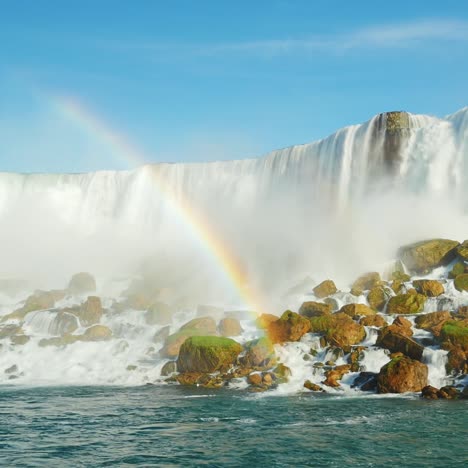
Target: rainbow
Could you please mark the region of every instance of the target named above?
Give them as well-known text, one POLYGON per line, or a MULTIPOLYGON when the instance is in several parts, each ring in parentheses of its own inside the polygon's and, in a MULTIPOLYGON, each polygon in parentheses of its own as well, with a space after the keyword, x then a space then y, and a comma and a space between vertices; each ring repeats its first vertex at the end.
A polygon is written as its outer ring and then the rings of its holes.
MULTIPOLYGON (((218 269, 235 289, 247 307, 258 314, 265 313, 264 301, 257 292, 253 291, 247 283, 247 276, 238 258, 202 213, 181 193, 177 193, 161 178, 156 170, 151 170, 151 176, 154 184, 175 217, 184 224, 212 259, 218 269)), ((57 112, 69 121, 76 125, 88 135, 107 147, 113 154, 132 166, 140 166, 148 164, 148 160, 141 151, 124 136, 113 129, 76 99, 71 97, 53 96, 49 100, 57 112)))

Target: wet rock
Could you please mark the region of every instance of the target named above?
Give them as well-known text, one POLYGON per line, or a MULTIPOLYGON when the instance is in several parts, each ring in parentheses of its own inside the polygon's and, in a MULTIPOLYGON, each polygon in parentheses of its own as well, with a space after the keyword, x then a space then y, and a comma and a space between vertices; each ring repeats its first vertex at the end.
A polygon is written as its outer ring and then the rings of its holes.
POLYGON ((263 374, 262 379, 262 383, 268 387, 271 387, 274 383, 275 380, 273 374, 267 372, 263 374))
POLYGON ((323 333, 327 343, 333 346, 339 347, 345 350, 349 350, 351 346, 359 343, 364 339, 366 335, 364 327, 353 320, 346 314, 342 313, 336 313, 328 316, 316 317, 310 319, 311 327, 311 331, 315 333, 323 333))
POLYGON ((381 284, 381 278, 379 273, 375 272, 370 272, 361 276, 355 280, 351 287, 352 293, 355 295, 360 295, 364 291, 369 290, 381 284))
POLYGON ((314 288, 313 291, 315 296, 320 299, 327 297, 334 294, 338 291, 335 284, 332 280, 325 280, 314 288))
POLYGON ((426 399, 438 399, 438 389, 432 386, 428 385, 423 388, 421 392, 421 397, 425 398, 426 399))
POLYGON ((391 298, 388 302, 387 307, 387 313, 392 314, 415 314, 423 311, 426 300, 426 296, 416 293, 417 294, 408 293, 406 294, 400 294, 391 298))
POLYGON ((273 373, 278 383, 284 383, 288 381, 290 376, 292 375, 292 372, 290 368, 285 365, 281 363, 280 363, 273 369, 273 373))
POLYGON ((169 325, 172 321, 172 316, 174 312, 173 308, 166 304, 162 302, 155 302, 149 307, 145 313, 145 320, 148 325, 169 325))
POLYGON ((352 388, 358 388, 362 391, 375 391, 377 387, 377 374, 372 372, 360 372, 359 376, 355 379, 353 383, 352 388))
POLYGON ((255 372, 248 375, 247 380, 250 385, 259 385, 261 384, 263 380, 262 375, 260 372, 255 372))
POLYGON ((237 336, 241 335, 243 330, 238 319, 234 318, 226 317, 220 321, 218 326, 219 332, 222 336, 226 337, 230 337, 237 336))
POLYGON ((442 295, 445 291, 443 285, 439 281, 433 280, 413 280, 413 284, 417 292, 424 295, 428 297, 436 297, 442 295))
POLYGON ((177 382, 182 385, 187 386, 197 385, 203 376, 205 374, 197 372, 193 372, 191 373, 186 373, 177 375, 176 378, 177 382))
POLYGON ((177 372, 177 365, 176 361, 167 361, 163 366, 161 370, 161 376, 168 376, 176 372, 177 372))
POLYGON ((467 262, 468 262, 468 240, 465 240, 463 243, 458 246, 456 250, 457 252, 458 257, 467 262))
POLYGON ((271 314, 261 314, 256 320, 256 324, 258 328, 262 329, 266 329, 270 323, 277 321, 279 318, 278 316, 271 314))
POLYGON ((224 371, 235 364, 238 356, 242 350, 241 345, 235 341, 229 338, 212 336, 199 336, 189 338, 182 344, 177 362, 177 370, 182 373, 191 372, 195 372, 210 373, 218 371, 224 371))
POLYGON ((392 393, 419 392, 427 385, 428 369, 426 365, 416 360, 411 359, 408 357, 400 357, 392 359, 389 363, 382 367, 377 378, 377 389, 379 393, 392 393))
POLYGON ((216 321, 211 317, 200 317, 192 320, 184 324, 180 329, 180 331, 189 330, 196 330, 204 334, 209 335, 215 335, 217 332, 216 321))
POLYGON ((391 293, 385 288, 381 286, 378 286, 371 289, 367 297, 367 300, 371 308, 375 310, 381 311, 384 309, 386 302, 391 298, 391 293))
POLYGON ((309 380, 306 380, 304 383, 303 387, 309 390, 316 392, 324 392, 323 388, 319 385, 314 383, 309 380))
POLYGON ((171 326, 167 325, 156 332, 154 336, 152 341, 155 343, 159 343, 165 341, 168 337, 170 333, 170 327, 171 326))
POLYGON ((330 297, 328 297, 324 299, 324 303, 331 306, 332 310, 332 312, 338 311, 339 307, 340 309, 338 301, 334 298, 330 297))
POLYGON ((387 325, 387 323, 383 316, 376 314, 377 315, 366 316, 362 318, 361 319, 359 323, 364 326, 370 326, 380 328, 387 325))
POLYGON ((458 309, 457 313, 454 316, 454 317, 462 319, 468 319, 468 306, 460 306, 458 309))
POLYGON ((441 311, 439 312, 435 312, 429 313, 422 315, 417 316, 415 320, 415 324, 418 328, 430 331, 436 336, 439 336, 443 323, 451 319, 451 314, 447 311, 441 311))
POLYGON ((411 244, 400 248, 398 252, 399 257, 409 269, 418 273, 426 273, 438 266, 445 265, 454 259, 457 254, 456 248, 460 245, 457 241, 442 239, 432 239, 411 244))
POLYGON ((203 305, 203 304, 197 306, 197 316, 200 317, 209 316, 214 317, 218 317, 222 315, 224 311, 224 309, 216 306, 208 305, 203 305))
POLYGON ((460 397, 460 393, 455 387, 451 386, 446 386, 439 389, 429 385, 422 389, 421 393, 421 397, 428 399, 457 399, 460 397))
POLYGON ((26 335, 22 334, 18 335, 15 335, 10 337, 10 340, 12 344, 16 346, 20 346, 24 345, 30 341, 30 337, 26 335))
POLYGON ((200 330, 184 329, 170 335, 165 339, 163 348, 160 351, 161 356, 168 358, 176 358, 178 355, 181 347, 185 340, 193 336, 202 336, 207 334, 200 330))
POLYGON ((98 296, 89 296, 85 302, 81 305, 77 315, 79 319, 82 326, 89 326, 97 324, 100 322, 103 315, 103 310, 101 300, 98 296))
POLYGON ((398 270, 399 271, 394 271, 392 274, 392 278, 394 281, 398 281, 401 283, 409 282, 411 280, 411 276, 405 273, 404 271, 398 270))
POLYGON ((112 332, 110 328, 104 325, 93 325, 84 332, 80 339, 83 341, 104 341, 108 340, 112 338, 112 332))
POLYGON ((326 372, 325 375, 326 379, 323 382, 323 384, 332 387, 339 387, 340 383, 339 382, 345 374, 349 373, 351 369, 351 365, 348 364, 344 365, 337 366, 333 369, 326 372))
POLYGON ((279 320, 270 323, 267 329, 270 340, 274 343, 280 343, 298 341, 302 338, 302 336, 310 331, 310 321, 306 318, 298 314, 288 310, 283 313, 279 320))
POLYGON ((96 291, 96 282, 94 277, 90 273, 82 272, 73 275, 70 281, 68 286, 68 290, 73 294, 80 294, 91 293, 96 291))
POLYGON ((49 334, 57 336, 61 336, 65 334, 72 333, 78 328, 78 322, 76 316, 70 313, 63 311, 58 311, 53 319, 50 324, 49 329, 49 334))
POLYGON ((299 310, 299 314, 303 316, 311 318, 312 317, 316 317, 324 315, 330 315, 333 308, 331 304, 322 303, 313 301, 307 301, 302 304, 299 310))
POLYGON ((18 366, 15 364, 5 369, 4 373, 6 374, 10 374, 17 373, 18 371, 18 366))
POLYGON ((276 357, 274 348, 272 343, 266 336, 258 339, 250 341, 245 344, 245 353, 239 360, 244 367, 258 369, 265 369, 273 367, 276 362, 276 357))
POLYGON ((450 320, 445 322, 442 326, 440 332, 439 339, 442 344, 442 347, 447 348, 456 347, 460 348, 463 352, 468 353, 468 319, 464 319, 462 320, 450 320))
POLYGON ((21 325, 17 324, 5 324, 7 325, 2 325, 0 328, 0 340, 4 339, 23 332, 21 325))
POLYGON ((383 331, 390 331, 398 333, 408 337, 410 337, 413 335, 412 326, 411 322, 407 319, 401 316, 397 316, 394 320, 390 326, 386 327, 383 331))
POLYGON ((452 279, 456 278, 457 276, 462 274, 466 272, 465 270, 466 270, 464 262, 458 261, 460 262, 455 263, 450 272, 449 273, 448 277, 452 279))
POLYGON ((364 304, 347 304, 342 307, 339 312, 347 315, 352 318, 356 318, 362 316, 369 316, 374 315, 377 313, 368 306, 364 304))
POLYGON ((380 331, 376 344, 378 346, 387 349, 393 353, 400 352, 409 357, 416 360, 421 360, 423 355, 424 347, 410 338, 401 334, 393 332, 392 330, 385 330, 385 328, 380 331))
POLYGON ((457 276, 454 280, 454 284, 455 288, 459 291, 468 291, 468 273, 464 273, 457 276))

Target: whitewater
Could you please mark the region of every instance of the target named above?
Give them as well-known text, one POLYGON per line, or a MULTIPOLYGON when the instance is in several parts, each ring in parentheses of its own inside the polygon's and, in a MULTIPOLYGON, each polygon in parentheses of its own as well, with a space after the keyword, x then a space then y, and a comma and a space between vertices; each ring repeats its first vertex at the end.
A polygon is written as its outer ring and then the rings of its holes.
MULTIPOLYGON (((218 320, 227 315, 239 318, 243 332, 234 338, 242 344, 262 334, 255 325, 256 308, 232 278, 209 239, 221 239, 228 258, 233 259, 243 274, 244 288, 259 293, 270 313, 278 315, 287 308, 295 310, 310 297, 313 285, 332 277, 343 292, 336 297, 338 306, 357 301, 348 291, 350 282, 363 272, 376 270, 384 274, 401 245, 429 237, 446 237, 462 241, 467 237, 468 215, 468 107, 444 118, 400 113, 380 114, 365 123, 347 127, 322 140, 278 150, 257 159, 189 164, 148 164, 131 171, 109 171, 81 174, 0 174, 0 269, 1 319, 17 309, 35 289, 64 289, 73 274, 82 271, 93 273, 98 283, 95 295, 101 297, 104 314, 100 323, 112 329, 112 339, 100 342, 76 342, 63 347, 41 346, 39 341, 58 335, 57 318, 61 310, 84 303, 87 294, 70 294, 58 300, 51 309, 31 312, 20 322, 13 319, 0 324, 0 383, 27 385, 71 384, 76 385, 136 385, 165 382, 160 372, 166 360, 158 354, 163 343, 156 337, 165 326, 151 324, 141 310, 120 307, 124 293, 137 280, 145 281, 156 291, 157 300, 168 304, 173 312, 169 333, 207 310, 218 320), (4 328, 18 325, 29 340, 21 345, 11 343, 4 328), (396 128, 391 127, 389 119, 396 119, 396 128)), ((317 383, 323 379, 323 372, 314 369, 314 363, 333 359, 338 365, 345 362, 343 356, 330 356, 313 335, 298 342, 276 347, 282 362, 295 371, 288 384, 279 387, 277 393, 297 392, 312 374, 317 383), (318 352, 312 361, 303 361, 310 348, 318 352)), ((448 382, 444 369, 446 351, 426 348, 424 361, 429 367, 429 383, 438 387, 448 382)), ((370 347, 362 362, 368 371, 377 372, 389 359, 383 350, 370 347)), ((453 289, 446 292, 454 307, 466 303, 466 294, 453 289)), ((377 330, 367 327, 367 345, 375 344, 377 330)), ((344 378, 343 389, 352 393, 353 374, 344 378)), ((427 301, 425 312, 437 310, 436 301, 427 301)), ((447 268, 432 273, 434 278, 446 277, 447 268)), ((78 322, 75 334, 85 333, 86 327, 78 322)), ((233 387, 245 389, 246 381, 239 379, 233 387)))

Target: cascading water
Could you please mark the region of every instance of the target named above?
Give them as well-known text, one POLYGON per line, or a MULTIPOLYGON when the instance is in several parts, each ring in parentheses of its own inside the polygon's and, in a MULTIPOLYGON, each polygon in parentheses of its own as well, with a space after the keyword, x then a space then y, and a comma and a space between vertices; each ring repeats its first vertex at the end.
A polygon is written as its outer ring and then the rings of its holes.
MULTIPOLYGON (((150 164, 132 171, 79 174, 0 174, 0 248, 2 261, 0 271, 6 295, 0 312, 5 315, 15 310, 34 288, 62 288, 65 278, 78 271, 91 271, 97 276, 98 288, 106 312, 101 322, 113 331, 113 340, 100 343, 78 341, 61 348, 39 346, 40 339, 63 333, 56 319, 59 308, 77 306, 86 298, 71 296, 57 302, 49 313, 32 312, 17 326, 32 339, 20 346, 0 342, 0 382, 12 376, 1 371, 16 364, 18 382, 37 382, 137 384, 158 380, 163 362, 157 355, 162 343, 154 337, 165 327, 148 325, 140 310, 117 310, 114 303, 129 284, 127 278, 143 272, 158 289, 158 300, 165 299, 176 311, 168 334, 176 331, 181 324, 196 316, 197 304, 214 303, 225 309, 250 308, 221 270, 226 269, 210 239, 221 238, 228 253, 244 268, 246 285, 270 298, 271 312, 278 313, 287 306, 296 310, 307 296, 284 297, 282 293, 308 273, 318 280, 331 276, 345 287, 361 271, 382 267, 404 243, 427 237, 449 237, 462 240, 466 237, 468 198, 468 107, 444 119, 396 112, 378 115, 365 124, 347 127, 320 141, 278 150, 258 159, 200 164, 150 164), (18 288, 11 292, 12 278, 28 281, 30 288, 18 288)), ((299 365, 311 343, 300 343, 280 350, 284 362, 299 365)), ((385 359, 384 351, 371 349, 364 353, 364 366, 375 372, 385 359)), ((443 352, 426 356, 431 368, 431 378, 439 383, 444 379, 434 369, 444 362, 443 352)), ((251 318, 240 320, 245 333, 235 339, 242 342, 255 337, 256 329, 251 318)), ((297 391, 303 383, 303 374, 297 374, 290 383, 297 391)), ((336 298, 339 306, 357 300, 346 294, 336 298)), ((368 345, 375 343, 375 330, 368 328, 368 345)), ((453 289, 453 301, 461 305, 465 299, 453 289)), ((80 323, 75 334, 87 329, 80 323)), ((324 376, 316 369, 317 382, 324 376)), ((311 361, 303 369, 314 368, 311 361)), ((427 312, 435 305, 428 303, 427 312)))

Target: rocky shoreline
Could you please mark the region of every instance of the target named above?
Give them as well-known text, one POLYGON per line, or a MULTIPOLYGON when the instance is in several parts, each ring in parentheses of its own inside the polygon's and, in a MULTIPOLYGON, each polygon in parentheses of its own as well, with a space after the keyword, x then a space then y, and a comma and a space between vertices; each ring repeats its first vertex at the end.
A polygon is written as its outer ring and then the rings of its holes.
MULTIPOLYGON (((32 341, 42 348, 57 347, 61 349, 93 343, 105 342, 117 338, 115 331, 105 320, 129 309, 141 312, 147 328, 153 327, 156 331, 146 355, 160 360, 160 376, 165 382, 216 388, 224 387, 245 388, 252 392, 262 392, 280 388, 293 381, 305 392, 319 392, 338 393, 346 387, 355 391, 385 393, 418 393, 426 399, 449 399, 468 398, 468 241, 461 242, 444 239, 431 239, 402 247, 391 270, 382 274, 372 271, 361 276, 341 292, 332 279, 326 279, 305 293, 313 296, 298 307, 297 311, 287 310, 279 316, 263 314, 250 321, 253 327, 249 336, 244 334, 245 313, 221 311, 209 306, 199 307, 198 316, 188 321, 177 329, 173 328, 174 307, 159 300, 152 290, 140 282, 132 284, 122 298, 104 307, 100 297, 92 295, 96 290, 96 281, 89 273, 78 273, 64 290, 36 291, 17 309, 0 317, 0 350, 26 346, 32 341), (25 325, 28 316, 39 311, 53 315, 47 330, 51 336, 38 338, 28 335, 25 325), (440 358, 438 371, 446 384, 438 388, 430 384, 430 359, 436 355, 440 358), (81 303, 57 308, 67 298, 77 296, 85 298, 81 303), (381 366, 369 365, 373 355, 378 356, 381 366), (294 353, 295 361, 287 357, 294 353)), ((9 381, 22 378, 21 370, 15 363, 3 370, 9 381)), ((138 365, 126 366, 129 372, 138 371, 138 365)))

